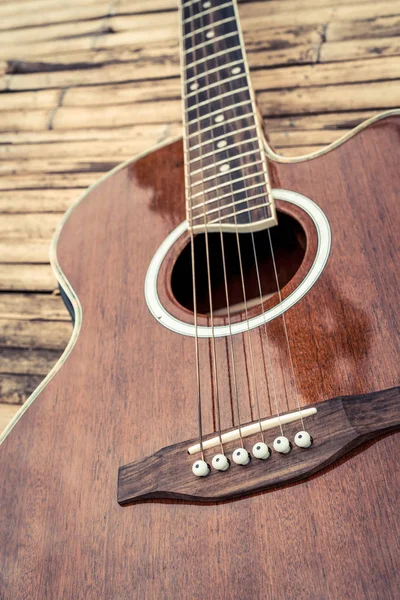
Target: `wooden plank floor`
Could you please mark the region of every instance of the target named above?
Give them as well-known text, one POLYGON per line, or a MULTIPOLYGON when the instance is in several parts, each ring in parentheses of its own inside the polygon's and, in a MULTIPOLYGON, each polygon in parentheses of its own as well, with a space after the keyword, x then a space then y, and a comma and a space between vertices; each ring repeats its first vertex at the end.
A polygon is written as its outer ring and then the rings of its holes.
MULTIPOLYGON (((177 0, 57 0, 0 0, 0 392, 0 431, 56 362, 73 330, 67 312, 57 292, 57 286, 48 261, 49 241, 62 214, 85 188, 118 163, 181 132, 177 0)), ((252 78, 272 144, 285 154, 301 154, 329 143, 375 112, 400 106, 400 0, 255 0, 239 3, 252 78)))

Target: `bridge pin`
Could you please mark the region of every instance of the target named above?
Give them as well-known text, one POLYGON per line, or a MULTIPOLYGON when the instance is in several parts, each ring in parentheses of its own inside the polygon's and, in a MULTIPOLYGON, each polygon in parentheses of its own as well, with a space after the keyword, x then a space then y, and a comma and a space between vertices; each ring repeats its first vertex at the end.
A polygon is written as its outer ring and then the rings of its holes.
POLYGON ((225 455, 226 454, 218 454, 213 457, 212 461, 212 465, 214 469, 221 471, 225 471, 229 468, 230 464, 229 461, 225 455))
POLYGON ((199 477, 203 477, 207 476, 210 472, 210 469, 207 463, 203 460, 198 460, 193 464, 192 469, 193 474, 199 477))
POLYGON ((270 454, 270 450, 268 446, 263 442, 258 442, 253 446, 252 453, 254 457, 261 460, 265 460, 269 458, 270 454))
POLYGON ((309 448, 312 444, 312 438, 308 432, 304 431, 299 431, 296 435, 294 439, 296 445, 301 448, 309 448))
POLYGON ((248 452, 243 448, 238 448, 233 452, 232 457, 233 460, 236 464, 241 465, 247 465, 250 461, 250 456, 248 452))
POLYGON ((284 436, 280 436, 275 439, 273 444, 274 450, 278 452, 283 454, 287 454, 289 453, 291 449, 291 445, 288 439, 284 436))

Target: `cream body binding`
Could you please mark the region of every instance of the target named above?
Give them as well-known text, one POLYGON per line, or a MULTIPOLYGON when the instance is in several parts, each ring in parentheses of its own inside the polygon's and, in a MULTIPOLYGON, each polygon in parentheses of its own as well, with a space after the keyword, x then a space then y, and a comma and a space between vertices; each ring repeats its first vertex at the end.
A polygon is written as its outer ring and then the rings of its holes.
MULTIPOLYGON (((46 386, 60 369, 74 348, 81 328, 83 315, 80 301, 70 283, 63 272, 58 262, 57 253, 57 245, 62 230, 72 213, 91 190, 118 171, 154 151, 180 139, 179 137, 163 142, 117 166, 98 181, 87 189, 85 193, 77 199, 65 213, 54 235, 50 245, 50 263, 56 278, 74 309, 75 321, 71 337, 63 353, 48 374, 21 407, 0 435, 0 444, 5 440, 19 420, 32 404, 46 386)), ((297 163, 313 159, 326 154, 369 126, 380 120, 391 116, 400 115, 400 107, 377 114, 365 121, 343 136, 339 137, 337 141, 313 153, 296 157, 285 157, 274 152, 265 139, 264 142, 266 155, 272 162, 287 163, 297 163)))

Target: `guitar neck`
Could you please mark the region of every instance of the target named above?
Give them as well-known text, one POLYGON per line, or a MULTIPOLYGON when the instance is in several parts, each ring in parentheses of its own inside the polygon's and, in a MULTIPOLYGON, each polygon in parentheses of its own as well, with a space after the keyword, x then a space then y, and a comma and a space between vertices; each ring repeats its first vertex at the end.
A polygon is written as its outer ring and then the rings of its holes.
POLYGON ((235 0, 181 1, 181 25, 182 84, 187 212, 187 220, 194 231, 239 230, 252 231, 265 228, 276 224, 276 214, 271 192, 261 130, 257 114, 235 0))

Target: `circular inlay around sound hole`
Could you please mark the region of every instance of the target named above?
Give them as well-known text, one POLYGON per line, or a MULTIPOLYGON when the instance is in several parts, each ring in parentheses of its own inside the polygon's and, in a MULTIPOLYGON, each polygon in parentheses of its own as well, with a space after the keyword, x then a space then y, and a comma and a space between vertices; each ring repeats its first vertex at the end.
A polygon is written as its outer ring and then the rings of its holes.
MULTIPOLYGON (((312 200, 296 192, 276 188, 271 192, 278 203, 279 225, 270 229, 277 265, 280 288, 285 289, 280 302, 276 289, 276 283, 267 230, 254 234, 264 301, 260 302, 251 235, 240 233, 243 264, 246 281, 246 295, 250 305, 259 308, 246 320, 243 311, 243 296, 237 249, 236 234, 225 234, 225 257, 229 253, 229 301, 234 319, 230 328, 226 320, 217 316, 214 329, 204 323, 204 316, 196 328, 193 323, 193 304, 190 252, 188 225, 185 221, 175 228, 159 247, 150 263, 145 282, 145 295, 148 308, 159 323, 171 330, 184 335, 208 338, 213 336, 220 337, 242 333, 268 322, 282 314, 300 300, 316 282, 324 269, 329 256, 331 245, 331 230, 325 214, 312 200), (305 219, 307 226, 303 228, 300 224, 305 219), (173 265, 170 269, 163 265, 173 265)), ((210 259, 213 294, 213 311, 222 317, 226 312, 226 299, 222 266, 220 236, 219 232, 209 235, 210 245, 210 259)), ((210 309, 207 278, 207 262, 196 268, 196 282, 200 282, 198 292, 198 314, 208 315, 210 309)), ((205 237, 198 234, 196 244, 196 256, 205 260, 205 237)))

